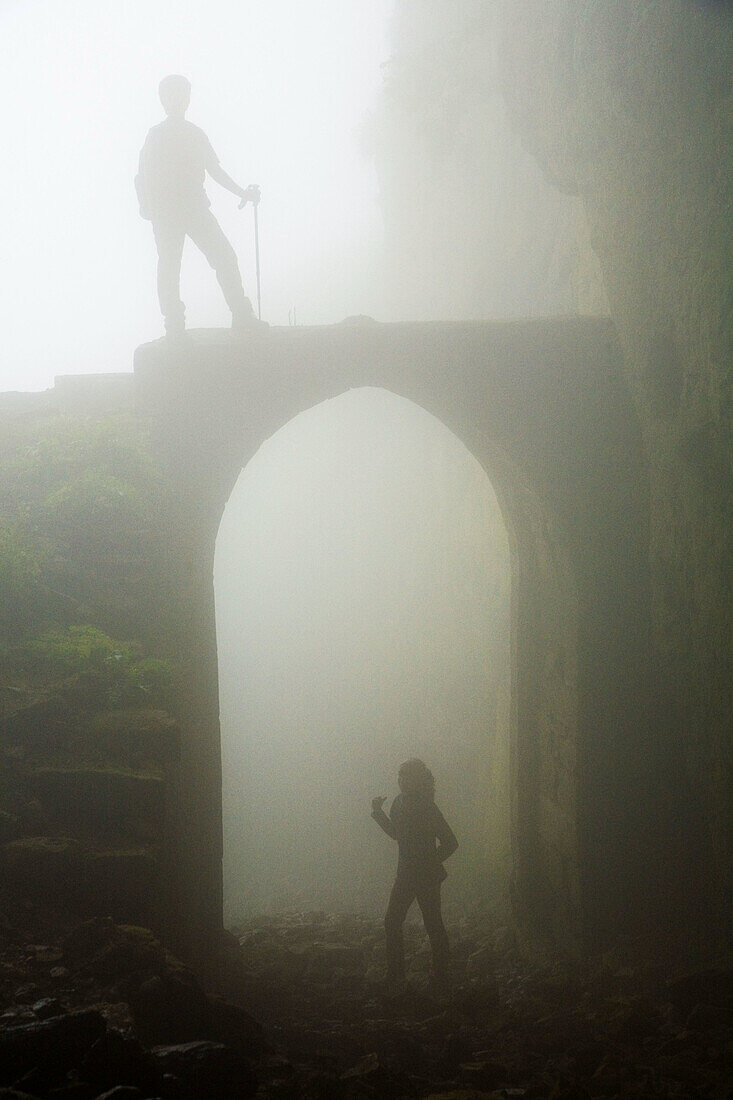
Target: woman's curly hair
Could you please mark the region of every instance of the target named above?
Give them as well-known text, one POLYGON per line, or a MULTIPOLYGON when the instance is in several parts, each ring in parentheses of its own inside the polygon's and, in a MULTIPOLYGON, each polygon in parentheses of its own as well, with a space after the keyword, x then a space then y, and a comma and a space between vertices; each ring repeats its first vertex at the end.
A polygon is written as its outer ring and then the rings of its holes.
POLYGON ((398 782, 400 789, 403 793, 418 795, 428 800, 433 800, 435 791, 435 781, 432 773, 422 761, 416 758, 412 758, 401 765, 398 772, 398 782))

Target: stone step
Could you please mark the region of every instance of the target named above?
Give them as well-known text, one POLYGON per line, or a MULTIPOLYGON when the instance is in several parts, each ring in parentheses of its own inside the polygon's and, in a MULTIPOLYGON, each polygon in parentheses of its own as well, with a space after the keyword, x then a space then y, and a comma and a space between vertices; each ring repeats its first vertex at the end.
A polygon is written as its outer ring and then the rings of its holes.
POLYGON ((65 836, 24 837, 0 846, 0 880, 12 895, 52 909, 59 905, 65 908, 74 908, 88 916, 111 916, 116 922, 155 926, 160 924, 164 871, 159 859, 151 849, 143 846, 120 848, 102 848, 65 836))
POLYGON ((102 712, 93 716, 80 730, 82 745, 90 752, 93 748, 104 760, 126 763, 134 769, 153 766, 165 770, 177 764, 180 747, 180 739, 177 725, 167 712, 156 708, 130 708, 102 712))
POLYGON ((130 708, 98 711, 89 715, 69 705, 61 692, 44 692, 32 701, 5 715, 0 728, 0 743, 6 752, 30 761, 50 763, 65 761, 117 763, 136 769, 154 766, 164 770, 173 767, 178 759, 179 737, 175 722, 165 711, 155 708, 130 708))
POLYGON ((30 802, 40 804, 37 816, 39 830, 59 832, 72 836, 91 837, 102 843, 124 837, 155 844, 161 840, 165 821, 166 799, 165 783, 160 775, 139 772, 117 767, 85 767, 42 767, 26 772, 21 781, 25 797, 30 802))

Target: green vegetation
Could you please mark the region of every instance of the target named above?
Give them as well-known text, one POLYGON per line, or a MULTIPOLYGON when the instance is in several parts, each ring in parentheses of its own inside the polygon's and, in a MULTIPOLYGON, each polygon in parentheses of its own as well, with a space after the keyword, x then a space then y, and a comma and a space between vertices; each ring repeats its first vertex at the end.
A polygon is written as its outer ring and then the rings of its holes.
POLYGON ((165 589, 160 577, 165 560, 165 496, 158 466, 139 423, 126 415, 99 420, 51 417, 18 420, 5 427, 0 445, 0 657, 4 658, 4 681, 35 687, 92 673, 111 705, 139 700, 163 702, 175 679, 172 663, 149 651, 148 624, 157 622, 165 589))
POLYGON ((40 548, 28 543, 23 534, 15 525, 3 524, 0 528, 0 636, 10 637, 22 632, 28 619, 37 617, 41 602, 42 554, 40 548))
POLYGON ((115 705, 144 701, 155 702, 163 700, 173 684, 174 676, 172 663, 164 659, 144 656, 138 644, 117 641, 90 624, 83 624, 48 630, 12 651, 10 665, 34 682, 49 682, 93 672, 109 703, 115 705))

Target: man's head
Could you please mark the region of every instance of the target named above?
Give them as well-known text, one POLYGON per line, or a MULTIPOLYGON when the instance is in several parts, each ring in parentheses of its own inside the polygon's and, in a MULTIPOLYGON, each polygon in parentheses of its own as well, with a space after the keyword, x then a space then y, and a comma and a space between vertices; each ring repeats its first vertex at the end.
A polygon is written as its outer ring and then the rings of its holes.
POLYGON ((175 74, 166 76, 159 84, 159 94, 161 102, 167 115, 175 117, 183 117, 189 107, 191 88, 190 81, 184 76, 175 74))

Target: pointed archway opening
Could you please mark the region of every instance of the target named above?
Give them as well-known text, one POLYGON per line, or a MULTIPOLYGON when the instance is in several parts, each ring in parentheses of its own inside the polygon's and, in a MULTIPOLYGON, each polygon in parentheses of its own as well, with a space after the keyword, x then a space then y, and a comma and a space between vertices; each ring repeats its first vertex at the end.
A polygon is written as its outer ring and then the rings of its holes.
POLYGON ((488 473, 443 423, 415 404, 384 389, 360 387, 299 414, 269 439, 243 469, 225 509, 216 544, 215 579, 222 751, 225 922, 282 909, 326 909, 377 914, 384 908, 396 855, 369 817, 371 796, 395 794, 397 765, 411 755, 425 759, 437 778, 436 800, 459 836, 461 847, 449 866, 446 906, 502 909, 508 896, 511 856, 510 548, 507 531, 488 473))

